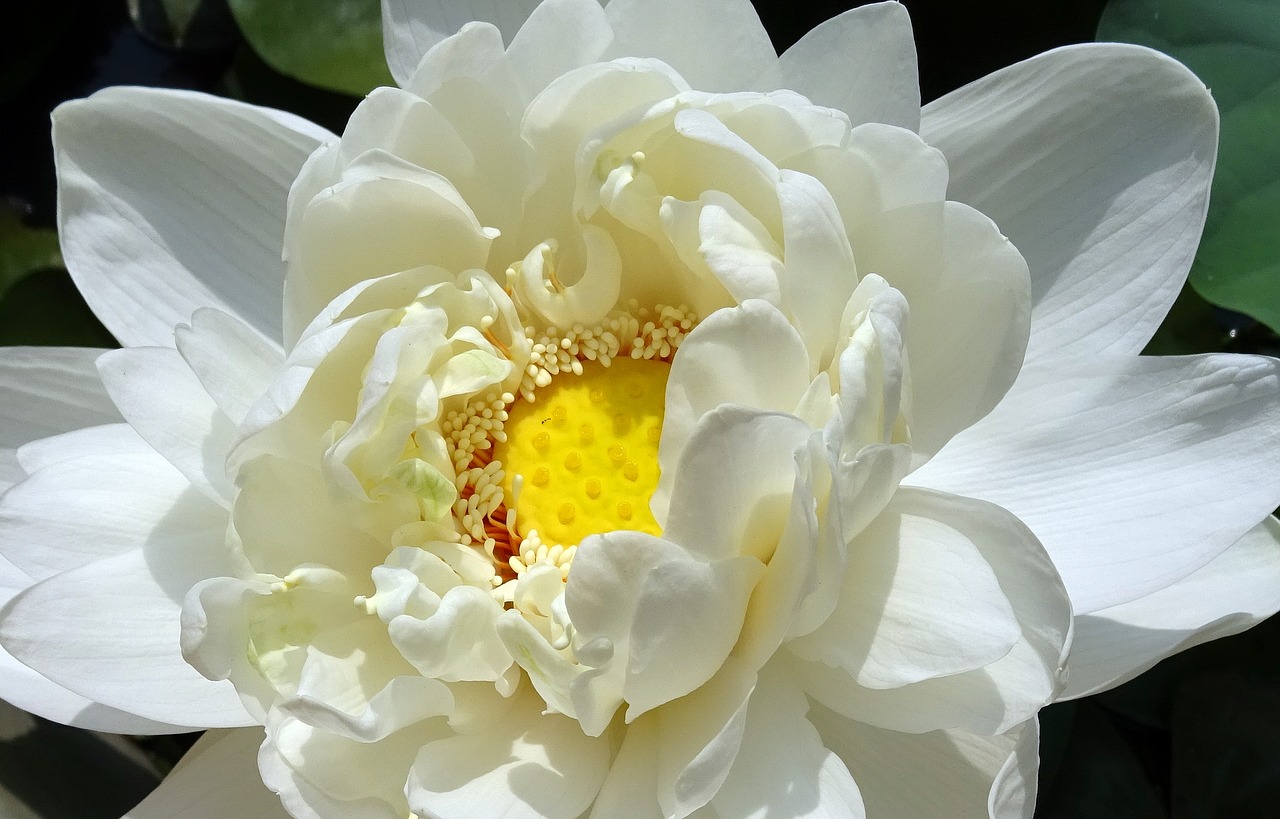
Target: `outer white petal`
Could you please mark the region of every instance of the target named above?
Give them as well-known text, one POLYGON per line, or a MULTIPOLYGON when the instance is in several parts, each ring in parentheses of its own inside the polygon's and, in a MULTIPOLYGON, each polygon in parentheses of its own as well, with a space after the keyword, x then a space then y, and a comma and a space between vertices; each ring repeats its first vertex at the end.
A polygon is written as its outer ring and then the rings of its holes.
POLYGON ((32 475, 0 499, 0 553, 36 581, 103 557, 141 549, 147 542, 162 541, 193 552, 207 545, 210 534, 192 523, 208 521, 211 529, 225 522, 225 514, 199 493, 194 492, 180 474, 123 423, 69 433, 23 447, 20 456, 32 475), (54 453, 44 453, 45 448, 67 451, 54 453))
POLYGON ((968 203, 994 219, 1028 260, 1032 277, 1035 322, 1027 359, 1098 352, 1135 353, 1143 348, 1180 290, 1199 241, 1215 161, 1218 123, 1216 107, 1203 84, 1181 64, 1152 50, 1122 44, 1085 44, 1054 50, 996 72, 925 107, 921 129, 924 139, 947 154, 951 170, 950 197, 968 203))
POLYGON ((166 347, 134 347, 108 352, 99 358, 97 364, 104 386, 133 429, 183 474, 191 484, 215 501, 229 503, 233 492, 225 464, 235 434, 232 423, 214 402, 177 350, 166 347))
POLYGON ((289 819, 278 797, 266 788, 258 771, 257 755, 264 736, 260 728, 208 731, 182 759, 156 791, 122 819, 222 819, 232 815, 238 819, 289 819))
POLYGON ((460 30, 467 22, 480 21, 495 24, 509 43, 541 0, 382 0, 384 44, 388 64, 395 79, 402 87, 407 86, 421 60, 434 45, 460 30))
POLYGON ((844 111, 855 125, 868 122, 879 122, 918 131, 920 123, 920 97, 915 44, 909 16, 905 7, 897 2, 881 2, 853 8, 825 21, 807 33, 784 53, 756 82, 754 87, 764 90, 784 88, 802 93, 815 103, 844 111))
POLYGON ((32 441, 83 427, 118 422, 121 417, 101 386, 94 362, 105 350, 81 348, 8 347, 0 358, 0 493, 19 480, 26 474, 17 461, 16 448, 32 441))
POLYGON ((710 804, 721 817, 756 819, 785 816, 791 819, 861 819, 866 816, 858 788, 845 765, 838 756, 826 747, 807 717, 810 706, 803 693, 777 671, 763 673, 749 703, 742 743, 728 776, 710 804))
POLYGON ((1214 355, 1179 358, 1091 358, 1048 362, 1026 368, 1003 402, 981 422, 957 436, 934 460, 906 479, 910 483, 992 501, 1012 511, 1036 533, 1061 573, 1077 614, 1095 612, 1165 588, 1213 559, 1274 508, 1280 496, 1280 361, 1252 356, 1214 355), (1229 475, 1232 492, 1221 491, 1229 475))
MULTIPOLYGON (((182 732, 189 729, 157 722, 101 705, 72 692, 48 679, 16 660, 6 651, 0 648, 0 699, 23 710, 60 723, 95 731, 130 734, 160 734, 182 732)), ((0 559, 0 606, 34 582, 31 578, 7 561, 0 559)))
POLYGON ((424 745, 414 765, 407 788, 410 807, 418 814, 446 819, 469 819, 476 816, 477 806, 483 806, 484 814, 519 819, 576 819, 590 806, 607 773, 610 755, 608 737, 587 737, 570 718, 541 713, 541 700, 527 688, 515 695, 517 700, 502 718, 484 720, 471 731, 424 745))
POLYGON ((611 0, 604 9, 614 29, 615 41, 607 56, 632 56, 655 57, 671 65, 695 88, 706 91, 734 91, 748 88, 776 60, 776 54, 753 6, 745 0, 611 0))
POLYGON ((173 328, 200 307, 215 306, 244 319, 269 342, 280 342, 283 220, 288 189, 308 155, 324 140, 334 138, 327 131, 293 115, 193 92, 119 87, 104 90, 87 99, 64 104, 55 111, 53 133, 59 184, 59 231, 68 268, 89 305, 121 343, 129 345, 172 345, 173 328))
MULTIPOLYGON (((230 571, 209 557, 217 548, 208 548, 203 555, 192 555, 165 543, 153 543, 143 549, 104 558, 37 583, 14 598, 4 610, 0 626, 0 639, 13 655, 61 685, 96 702, 157 721, 194 728, 245 725, 251 722, 230 683, 208 681, 183 660, 179 648, 179 602, 190 586, 202 577, 230 571)), ((221 538, 221 530, 213 529, 208 536, 221 538)))
POLYGON ((1164 658, 1192 646, 1246 630, 1280 610, 1280 522, 1272 515, 1203 567, 1170 586, 1133 601, 1077 617, 1064 698, 1086 696, 1128 681, 1164 658))
POLYGON ((886 730, 845 719, 819 705, 814 705, 808 716, 822 736, 824 743, 841 757, 859 785, 868 817, 989 817, 993 819, 1031 819, 1035 802, 1036 772, 1038 765, 1038 730, 1034 719, 998 736, 988 737, 957 731, 937 731, 926 734, 909 734, 886 730))

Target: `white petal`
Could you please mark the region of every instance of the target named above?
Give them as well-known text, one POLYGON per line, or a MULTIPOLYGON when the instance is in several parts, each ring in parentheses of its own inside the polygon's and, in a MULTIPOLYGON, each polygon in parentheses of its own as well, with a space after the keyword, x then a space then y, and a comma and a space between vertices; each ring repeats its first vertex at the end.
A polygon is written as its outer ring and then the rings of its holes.
POLYGON ((755 588, 734 654, 753 668, 763 666, 787 637, 810 632, 829 617, 838 600, 840 584, 831 580, 843 576, 846 554, 841 534, 839 503, 829 503, 832 480, 820 436, 812 436, 795 455, 796 480, 791 494, 789 515, 760 581, 755 588), (820 500, 827 505, 825 520, 819 520, 820 500))
POLYGON ((231 422, 210 397, 177 350, 165 347, 134 347, 108 352, 98 359, 98 367, 104 386, 126 419, 142 438, 179 470, 195 487, 216 501, 228 503, 233 493, 225 465, 235 432, 231 422))
POLYGON ((536 7, 510 43, 508 54, 514 76, 526 99, 532 99, 554 79, 575 68, 598 61, 612 39, 612 31, 601 4, 595 0, 547 0, 536 7))
POLYGON ((676 467, 671 506, 664 528, 664 537, 704 559, 726 558, 741 554, 768 560, 785 525, 796 475, 795 452, 814 431, 794 416, 762 412, 735 405, 723 405, 702 416, 676 467))
POLYGON ((879 2, 848 10, 819 24, 788 49, 753 86, 763 90, 784 88, 800 92, 815 103, 844 111, 855 125, 870 122, 890 124, 916 131, 920 123, 920 97, 914 37, 906 7, 897 2, 879 2))
POLYGON ((1003 402, 978 424, 956 437, 934 460, 906 479, 910 483, 992 501, 1012 511, 1036 533, 1062 574, 1077 614, 1089 613, 1144 596, 1181 579, 1222 552, 1276 506, 1280 490, 1280 362, 1260 357, 1212 355, 1180 358, 1090 358, 1049 362, 1027 367, 1003 402))
POLYGON ((193 727, 158 722, 103 705, 76 694, 39 674, 0 649, 0 699, 25 711, 55 722, 91 731, 121 734, 158 735, 189 732, 193 727))
POLYGON ((607 776, 594 804, 590 819, 613 819, 620 816, 626 816, 632 819, 663 819, 664 815, 658 804, 656 787, 658 766, 658 748, 657 719, 651 715, 640 719, 627 726, 625 736, 612 762, 607 776))
POLYGON ((735 301, 740 303, 750 299, 762 299, 775 305, 781 302, 779 282, 782 273, 781 250, 764 225, 735 199, 718 190, 701 192, 696 202, 686 202, 670 197, 664 197, 659 212, 667 238, 682 261, 701 278, 718 281, 735 301))
MULTIPOLYGON (((0 699, 25 711, 59 723, 94 731, 127 734, 162 734, 184 732, 187 728, 157 722, 101 705, 72 692, 37 673, 11 656, 7 651, 0 649, 0 699)), ((0 607, 31 584, 33 580, 12 564, 0 558, 0 607)))
POLYGON ((324 140, 334 138, 323 129, 290 114, 187 91, 119 87, 59 107, 54 115, 54 140, 59 182, 59 231, 68 268, 93 311, 123 345, 172 345, 174 327, 201 306, 217 307, 244 319, 270 343, 280 341, 283 219, 288 190, 307 156, 324 140))
POLYGON ((263 739, 263 731, 257 728, 208 731, 182 759, 156 791, 122 819, 170 819, 180 816, 184 819, 221 819, 230 815, 242 819, 288 819, 288 814, 281 805, 279 798, 265 787, 257 767, 258 749, 263 739))
MULTIPOLYGON (((504 104, 515 102, 505 93, 512 90, 514 82, 506 56, 503 32, 491 23, 475 21, 464 24, 456 33, 444 38, 429 48, 415 69, 411 70, 408 82, 401 87, 425 99, 432 99, 441 88, 461 79, 480 81, 491 92, 497 91, 504 104)), ((478 87, 475 82, 469 82, 472 88, 478 87)))
POLYGON ((361 281, 431 264, 455 273, 484 266, 494 234, 482 227, 464 199, 446 178, 380 150, 371 150, 362 155, 345 170, 342 181, 305 203, 291 248, 285 297, 285 337, 290 345, 334 297, 361 281))
MULTIPOLYGON (((491 80, 478 80, 468 74, 457 77, 433 76, 437 84, 421 89, 378 88, 357 108, 344 133, 341 145, 341 165, 355 161, 363 153, 378 148, 420 167, 438 173, 453 184, 481 223, 503 232, 494 242, 494 252, 504 266, 528 251, 530 245, 519 241, 524 199, 512 191, 524 191, 528 185, 531 148, 519 138, 521 103, 511 102, 491 80)), ((474 59, 488 47, 497 48, 495 58, 506 64, 497 33, 487 26, 476 26, 457 36, 456 48, 474 59), (487 31, 499 42, 475 41, 477 35, 487 31)), ((295 186, 290 203, 302 204, 337 180, 337 172, 317 156, 305 192, 295 186)), ((293 231, 296 220, 291 214, 286 230, 293 231)), ((571 217, 566 205, 562 220, 571 217)))
POLYGON ((729 556, 710 562, 668 541, 636 532, 620 531, 587 538, 578 548, 566 593, 566 605, 582 643, 610 641, 614 647, 613 661, 626 669, 618 699, 626 699, 630 719, 698 688, 715 674, 737 641, 750 593, 764 566, 759 561, 746 556, 729 556))
POLYGON ((320 564, 337 570, 349 577, 358 577, 380 563, 386 554, 386 547, 356 525, 349 511, 335 506, 329 499, 330 488, 318 470, 284 458, 263 456, 250 461, 240 468, 238 478, 239 489, 232 514, 235 529, 243 544, 243 552, 256 570, 283 578, 303 564, 320 564))
MULTIPOLYGON (((984 416, 1000 401, 1015 380, 1022 365, 1029 333, 1034 326, 1031 310, 1027 264, 1017 250, 984 215, 959 203, 944 204, 941 266, 936 276, 923 291, 908 281, 900 284, 911 308, 907 343, 912 389, 911 443, 917 455, 935 453, 955 434, 984 416)), ((882 273, 896 285, 888 271, 882 273)))
POLYGON ((517 700, 503 716, 484 720, 469 732, 424 745, 414 766, 407 786, 410 808, 419 814, 448 819, 471 819, 480 805, 487 815, 524 819, 577 819, 590 805, 607 773, 610 753, 607 737, 586 737, 575 722, 563 716, 541 714, 541 700, 527 688, 515 695, 517 700))
POLYGON ((604 8, 616 35, 608 56, 655 57, 671 65, 695 88, 706 91, 735 91, 747 88, 776 60, 776 53, 752 5, 746 0, 613 0, 604 8))
POLYGON ((815 177, 783 169, 777 189, 782 221, 785 271, 780 283, 783 307, 804 340, 814 367, 818 370, 825 369, 834 351, 843 309, 858 282, 858 273, 840 213, 830 192, 815 177))
POLYGON ((843 718, 816 704, 808 714, 827 746, 840 755, 859 785, 868 817, 990 817, 994 819, 1030 819, 1035 800, 1038 734, 1034 721, 1017 726, 1005 734, 989 737, 954 731, 939 731, 926 734, 908 734, 880 729, 843 718))
POLYGON ((36 581, 103 557, 140 549, 147 543, 161 541, 194 551, 206 544, 209 533, 194 524, 207 524, 211 530, 225 524, 225 513, 192 489, 182 476, 128 427, 122 424, 73 432, 30 445, 21 452, 29 468, 39 465, 27 480, 0 498, 0 552, 36 581), (67 450, 61 458, 28 458, 28 447, 39 451, 47 447, 67 450), (100 444, 107 437, 111 449, 81 447, 100 444))
POLYGON ((296 819, 400 819, 410 815, 405 793, 405 784, 414 759, 422 746, 449 733, 443 719, 420 723, 375 743, 364 743, 314 728, 274 710, 267 718, 267 738, 258 757, 259 771, 266 786, 278 794, 290 816, 296 819))
POLYGON ((784 816, 793 819, 862 819, 865 815, 858 788, 845 765, 836 754, 826 748, 817 732, 807 719, 809 704, 803 693, 777 671, 763 674, 750 700, 741 746, 726 780, 710 803, 720 816, 747 819, 784 816))
POLYGON ((734 403, 762 410, 793 412, 808 389, 809 360, 802 341, 790 323, 773 305, 755 299, 736 307, 717 311, 703 320, 685 339, 671 364, 659 451, 660 485, 650 505, 658 520, 664 520, 677 465, 698 422, 720 404, 734 403))
POLYGON ((1162 320, 1182 285, 1199 241, 1216 153, 1218 113, 1203 83, 1178 62, 1151 50, 1123 44, 1086 44, 1057 49, 989 75, 926 106, 921 128, 924 139, 947 154, 951 171, 950 197, 968 203, 994 219, 1027 259, 1032 275, 1034 329, 1028 353, 1029 360, 1072 354, 1139 352, 1162 320))
POLYGON ((845 345, 829 370, 838 385, 840 417, 831 421, 840 434, 835 444, 843 462, 848 463, 865 447, 905 441, 908 432, 902 428, 904 410, 909 413, 911 381, 907 369, 906 343, 909 307, 902 294, 891 287, 877 274, 868 274, 859 284, 843 309, 841 336, 845 345))
POLYGON ((792 670, 812 697, 852 718, 889 729, 917 733, 940 729, 959 728, 989 735, 1002 732, 1031 717, 1059 693, 1071 626, 1071 606, 1052 561, 1026 526, 1003 509, 981 501, 931 492, 922 497, 906 487, 899 491, 912 495, 911 504, 955 529, 980 550, 982 558, 991 566, 1022 630, 1018 641, 1006 655, 983 668, 886 689, 858 687, 852 675, 821 662, 796 662, 792 670))
POLYGON ((670 704, 658 711, 657 778, 658 801, 665 816, 680 819, 691 816, 708 803, 721 788, 739 752, 745 730, 749 700, 757 682, 756 674, 731 657, 715 676, 695 692, 670 704))
POLYGON ((509 43, 541 0, 382 0, 382 12, 385 50, 388 64, 395 79, 403 87, 407 86, 422 59, 433 46, 461 29, 467 22, 480 21, 494 24, 509 43))
POLYGON ((102 559, 44 580, 18 595, 4 610, 0 636, 7 650, 48 678, 91 700, 154 720, 194 728, 217 726, 239 726, 252 723, 230 683, 208 681, 183 660, 179 647, 179 601, 196 580, 228 570, 211 558, 214 548, 199 556, 165 543, 102 559))
POLYGON ((1164 658, 1192 646, 1246 630, 1280 610, 1280 522, 1271 515, 1234 544, 1197 571, 1167 587, 1130 602, 1077 617, 1064 699, 1094 694, 1128 681, 1164 658))
POLYGON ((503 609, 487 592, 468 586, 456 586, 443 595, 438 610, 423 621, 405 614, 391 621, 389 630, 392 640, 406 658, 424 675, 449 681, 466 680, 497 680, 513 663, 497 631, 497 621, 503 609))
POLYGON ((264 393, 283 364, 283 357, 279 348, 265 342, 244 323, 223 312, 207 308, 196 311, 188 326, 177 326, 175 334, 178 350, 205 390, 225 415, 235 424, 242 422, 252 406, 264 393))
POLYGON ((369 684, 361 676, 370 674, 349 658, 337 659, 311 647, 307 648, 307 659, 303 666, 296 695, 279 701, 277 708, 315 728, 365 743, 377 743, 396 731, 421 720, 448 714, 455 702, 447 687, 437 679, 414 675, 397 676, 370 697, 363 689, 369 684), (353 706, 352 699, 364 702, 353 706))
MULTIPOLYGON (((886 689, 984 667, 1009 654, 1021 632, 1010 604, 991 565, 973 540, 972 522, 951 520, 957 510, 939 505, 931 496, 906 489, 899 491, 885 510, 850 544, 840 600, 827 623, 792 644, 796 654, 846 668, 864 687, 886 689)), ((1017 550, 1025 546, 1016 529, 996 530, 1006 541, 1002 548, 1017 550)), ((982 534, 991 537, 992 527, 983 527, 982 534)), ((979 507, 962 510, 969 513, 982 513, 979 507)))
POLYGON ((632 626, 627 680, 623 690, 629 717, 686 694, 708 680, 736 642, 750 593, 763 567, 748 557, 707 564, 690 561, 672 561, 655 567, 647 573, 632 626))
POLYGON ((7 347, 0 358, 0 493, 21 479, 25 473, 16 460, 15 449, 38 439, 84 427, 117 422, 121 417, 101 386, 93 361, 106 350, 80 348, 7 347))

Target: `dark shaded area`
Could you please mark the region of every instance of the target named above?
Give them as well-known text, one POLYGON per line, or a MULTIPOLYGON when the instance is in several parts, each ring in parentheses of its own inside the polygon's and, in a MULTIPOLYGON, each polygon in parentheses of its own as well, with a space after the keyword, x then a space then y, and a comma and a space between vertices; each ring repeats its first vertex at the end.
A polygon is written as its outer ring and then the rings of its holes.
POLYGON ((0 345, 27 345, 113 347, 118 346, 110 333, 100 323, 84 301, 66 271, 59 269, 43 269, 32 273, 14 284, 0 300, 0 345))
POLYGON ((43 819, 93 819, 97 817, 120 817, 132 808, 158 784, 159 776, 142 751, 128 755, 96 734, 63 726, 37 718, 35 728, 25 735, 0 743, 0 785, 43 819))

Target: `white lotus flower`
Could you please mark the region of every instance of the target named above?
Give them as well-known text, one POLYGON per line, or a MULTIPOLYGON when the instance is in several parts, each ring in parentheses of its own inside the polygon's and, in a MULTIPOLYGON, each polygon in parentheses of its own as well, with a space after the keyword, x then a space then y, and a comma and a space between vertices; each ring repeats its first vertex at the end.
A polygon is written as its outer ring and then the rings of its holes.
POLYGON ((89 304, 126 347, 121 351, 12 349, 0 363, 5 412, 0 538, 6 587, 0 698, 70 725, 137 733, 213 728, 135 816, 460 817, 1031 816, 1039 707, 1120 683, 1181 647, 1243 629, 1280 608, 1279 527, 1267 514, 1280 501, 1278 363, 1257 357, 1138 358, 1183 281, 1203 223, 1218 127, 1209 93, 1182 65, 1138 47, 1093 44, 1048 52, 920 108, 909 20, 896 2, 862 7, 831 19, 778 58, 746 0, 570 0, 474 5, 498 18, 463 26, 470 4, 384 2, 389 60, 402 88, 371 93, 340 139, 290 115, 190 93, 120 88, 60 108, 55 119, 64 255, 89 304))

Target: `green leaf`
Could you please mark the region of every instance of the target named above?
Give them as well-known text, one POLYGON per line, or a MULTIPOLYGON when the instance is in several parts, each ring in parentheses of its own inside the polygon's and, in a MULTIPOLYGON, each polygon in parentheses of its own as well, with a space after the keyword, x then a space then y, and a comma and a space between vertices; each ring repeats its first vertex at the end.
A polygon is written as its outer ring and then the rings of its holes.
POLYGON ((1210 87, 1220 109, 1222 122, 1218 161, 1203 241, 1189 277, 1196 290, 1210 302, 1242 312, 1280 332, 1280 140, 1275 137, 1280 131, 1280 14, 1271 0, 1111 0, 1098 28, 1098 39, 1131 42, 1157 48, 1184 62, 1210 87))
POLYGON ((385 63, 381 26, 381 5, 379 0, 229 0, 232 12, 251 46, 272 68, 307 83, 342 92, 363 96, 375 87, 395 84, 385 63))
POLYGON ((22 223, 20 216, 13 208, 0 206, 0 294, 4 293, 13 284, 35 270, 62 265, 57 236, 55 230, 28 227, 22 223))

